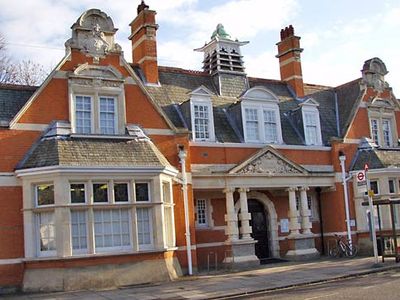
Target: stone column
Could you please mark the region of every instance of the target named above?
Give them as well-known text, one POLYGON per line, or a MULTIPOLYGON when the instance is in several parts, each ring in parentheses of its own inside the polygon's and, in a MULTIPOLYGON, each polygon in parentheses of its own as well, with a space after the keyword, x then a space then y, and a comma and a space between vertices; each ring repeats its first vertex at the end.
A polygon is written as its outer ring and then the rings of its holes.
POLYGON ((303 234, 309 234, 313 233, 311 232, 312 224, 310 220, 311 212, 309 208, 308 207, 308 203, 307 192, 309 188, 305 186, 304 186, 300 188, 300 203, 301 221, 301 225, 303 234))
POLYGON ((237 217, 234 206, 234 202, 233 195, 234 189, 230 188, 226 188, 223 192, 225 193, 226 197, 226 211, 225 220, 227 224, 225 228, 225 233, 226 233, 228 237, 228 241, 237 241, 238 239, 238 230, 237 217))
POLYGON ((290 224, 289 222, 290 236, 292 236, 299 235, 300 223, 299 225, 298 219, 299 215, 298 211, 296 207, 296 192, 297 188, 293 187, 287 189, 287 190, 289 194, 289 214, 290 224))
POLYGON ((243 239, 251 239, 251 235, 252 231, 249 221, 251 220, 251 215, 248 211, 247 192, 250 190, 246 188, 240 188, 238 190, 240 194, 240 206, 241 212, 239 216, 241 223, 240 234, 241 232, 242 238, 243 239))

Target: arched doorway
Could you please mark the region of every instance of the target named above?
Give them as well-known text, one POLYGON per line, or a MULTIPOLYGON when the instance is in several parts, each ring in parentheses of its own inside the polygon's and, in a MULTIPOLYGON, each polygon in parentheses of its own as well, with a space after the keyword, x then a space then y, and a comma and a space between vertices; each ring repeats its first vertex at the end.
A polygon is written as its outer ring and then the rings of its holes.
POLYGON ((251 237, 258 242, 255 245, 255 254, 261 261, 270 257, 270 252, 271 254, 269 243, 269 226, 268 215, 262 203, 255 199, 248 199, 248 210, 251 215, 250 225, 252 228, 252 232, 251 237))

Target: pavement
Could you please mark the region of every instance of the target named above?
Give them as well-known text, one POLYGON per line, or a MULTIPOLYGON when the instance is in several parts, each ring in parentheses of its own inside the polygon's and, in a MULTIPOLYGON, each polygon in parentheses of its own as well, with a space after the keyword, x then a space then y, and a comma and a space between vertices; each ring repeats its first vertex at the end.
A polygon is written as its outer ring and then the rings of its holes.
POLYGON ((175 281, 143 285, 122 287, 110 290, 88 290, 72 292, 17 294, 4 296, 5 299, 66 299, 70 300, 93 299, 139 299, 143 300, 162 299, 166 300, 179 299, 230 299, 247 295, 254 295, 264 291, 295 287, 358 276, 394 269, 400 270, 400 263, 396 264, 394 260, 386 259, 384 264, 375 265, 372 257, 363 257, 350 259, 343 258, 335 259, 321 258, 317 260, 304 262, 288 262, 263 265, 254 269, 242 271, 234 270, 224 270, 211 274, 201 274, 194 276, 185 276, 175 281))

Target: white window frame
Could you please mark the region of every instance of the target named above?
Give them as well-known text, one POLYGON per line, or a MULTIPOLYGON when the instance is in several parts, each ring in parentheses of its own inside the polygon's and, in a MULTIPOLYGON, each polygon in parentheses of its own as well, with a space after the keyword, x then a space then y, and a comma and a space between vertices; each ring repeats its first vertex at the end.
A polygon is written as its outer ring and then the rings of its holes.
POLYGON ((124 134, 125 128, 126 119, 125 106, 125 98, 123 94, 124 89, 114 88, 108 88, 104 90, 105 91, 91 88, 83 87, 70 88, 75 92, 70 92, 70 116, 72 132, 77 135, 113 135, 124 134), (76 96, 87 97, 91 97, 91 133, 88 134, 84 133, 78 133, 76 129, 76 96), (100 117, 100 97, 109 98, 114 98, 114 107, 115 111, 114 114, 115 118, 114 123, 115 129, 114 133, 110 134, 101 134, 100 117))
POLYGON ((250 143, 258 143, 279 144, 283 143, 282 137, 282 133, 280 115, 279 108, 276 103, 259 103, 252 101, 247 100, 245 103, 242 103, 242 123, 245 142, 250 143), (273 111, 275 115, 276 121, 276 131, 277 141, 270 141, 266 140, 265 125, 264 115, 264 111, 273 111), (258 135, 259 139, 251 139, 248 135, 246 113, 246 109, 252 109, 257 111, 258 135))
POLYGON ((80 205, 84 205, 88 203, 88 189, 87 182, 75 181, 77 182, 74 181, 70 182, 69 183, 69 204, 72 205, 76 205, 74 206, 80 205), (70 189, 72 184, 83 184, 84 186, 85 202, 83 203, 72 203, 71 191, 70 189))
POLYGON ((100 94, 98 94, 97 104, 98 108, 98 110, 97 108, 98 114, 97 118, 99 134, 104 135, 113 135, 118 134, 118 101, 117 103, 118 100, 116 96, 100 94), (114 105, 114 133, 102 133, 101 120, 101 106, 100 101, 101 103, 101 98, 109 99, 113 99, 114 105))
POLYGON ((93 205, 100 205, 113 204, 112 201, 113 194, 112 196, 111 191, 112 190, 113 192, 113 186, 110 187, 110 183, 109 180, 93 180, 95 181, 91 182, 92 195, 93 199, 93 205), (96 184, 106 184, 107 186, 107 202, 95 202, 94 196, 95 198, 94 185, 96 184))
POLYGON ((55 198, 54 183, 52 182, 45 182, 41 183, 36 183, 34 186, 34 197, 35 207, 39 208, 46 207, 53 207, 55 204, 55 198), (54 203, 45 205, 39 205, 38 200, 38 186, 42 186, 40 185, 53 185, 54 203))
POLYGON ((392 123, 391 119, 386 118, 382 118, 381 123, 382 121, 382 145, 385 147, 392 147, 393 145, 392 125, 392 123), (389 140, 387 142, 385 138, 384 122, 388 122, 388 136, 389 140))
POLYGON ((128 181, 118 180, 116 180, 112 182, 112 195, 113 203, 116 205, 127 204, 132 202, 131 195, 131 183, 128 181), (115 193, 114 188, 115 184, 125 184, 127 185, 128 201, 115 201, 115 193))
POLYGON ((89 229, 88 210, 86 209, 70 209, 70 224, 69 222, 70 228, 70 238, 72 254, 74 255, 77 254, 84 254, 88 253, 89 245, 89 229), (74 212, 82 212, 85 214, 86 228, 86 248, 76 249, 73 248, 73 244, 72 227, 72 213, 74 212))
POLYGON ((376 108, 371 107, 368 112, 369 122, 370 136, 373 141, 379 146, 386 148, 397 147, 397 141, 398 137, 396 127, 397 129, 395 114, 391 111, 387 109, 383 112, 376 108), (383 129, 384 127, 383 125, 384 121, 388 121, 389 125, 389 145, 385 141, 384 133, 383 129), (373 121, 376 121, 377 127, 377 141, 374 137, 374 132, 372 124, 373 121))
POLYGON ((316 106, 311 104, 309 105, 303 105, 302 108, 302 114, 303 124, 304 136, 306 145, 314 146, 318 146, 322 145, 322 141, 321 128, 320 121, 319 112, 316 106), (313 142, 309 140, 307 132, 307 128, 308 124, 306 124, 306 119, 307 121, 306 115, 308 114, 313 115, 315 119, 316 123, 316 143, 311 143, 313 142))
MULTIPOLYGON (((370 183, 372 182, 376 182, 377 184, 377 193, 373 194, 376 195, 380 195, 380 184, 379 179, 373 178, 374 179, 370 179, 370 183)), ((372 188, 371 189, 372 191, 372 188)))
POLYGON ((393 177, 389 177, 387 182, 388 184, 388 194, 396 194, 398 189, 397 186, 397 179, 393 177), (394 191, 392 192, 390 192, 390 181, 394 182, 393 183, 393 185, 394 191))
POLYGON ((135 202, 138 203, 151 203, 152 201, 152 191, 151 186, 152 186, 151 182, 147 181, 143 181, 139 180, 141 181, 135 181, 134 184, 135 185, 134 194, 135 202), (143 183, 147 184, 148 190, 148 200, 146 201, 138 201, 136 198, 136 184, 145 184, 143 183))
POLYGON ((78 134, 90 134, 94 132, 95 125, 94 116, 94 106, 93 95, 75 94, 77 95, 74 95, 73 103, 74 111, 73 110, 74 116, 74 121, 73 126, 74 132, 76 132, 78 134), (79 97, 86 98, 84 97, 90 98, 90 102, 91 108, 90 114, 91 124, 90 133, 78 133, 77 130, 77 123, 76 125, 77 120, 76 116, 77 108, 77 97, 79 97))
POLYGON ((210 97, 209 96, 201 95, 196 95, 196 97, 193 93, 191 100, 190 101, 191 119, 192 133, 192 137, 193 141, 206 141, 210 142, 215 141, 214 121, 213 114, 213 108, 210 97), (196 138, 195 123, 195 106, 202 106, 207 107, 208 111, 208 124, 207 128, 208 128, 209 137, 207 138, 196 138))
POLYGON ((37 253, 39 257, 43 257, 56 256, 57 252, 57 245, 56 224, 56 218, 55 211, 53 210, 51 211, 41 211, 35 214, 35 225, 36 235, 35 233, 36 239, 36 253, 37 253), (51 214, 53 215, 54 225, 53 223, 54 229, 54 236, 55 250, 41 250, 41 244, 40 246, 41 241, 40 226, 40 220, 41 214, 51 214))
POLYGON ((207 199, 203 198, 198 198, 200 199, 196 199, 196 206, 195 204, 196 212, 196 227, 202 228, 209 227, 209 218, 208 214, 209 210, 209 204, 207 199), (204 218, 205 222, 203 223, 199 223, 199 207, 198 205, 199 201, 204 201, 204 218))
POLYGON ((127 208, 120 208, 113 206, 108 207, 99 209, 94 209, 93 212, 93 233, 94 243, 93 247, 94 247, 96 253, 109 253, 123 251, 130 251, 133 249, 132 236, 132 226, 131 213, 131 209, 127 208), (129 246, 127 245, 116 246, 106 247, 98 247, 97 248, 95 238, 96 240, 95 223, 95 219, 94 215, 96 212, 103 211, 111 211, 111 215, 113 210, 123 211, 121 210, 126 210, 127 212, 128 218, 129 240, 129 246))
MULTIPOLYGON (((148 209, 149 213, 149 227, 150 239, 150 243, 148 244, 140 244, 139 241, 139 237, 137 241, 137 243, 140 251, 141 250, 150 250, 154 248, 154 233, 153 229, 154 215, 154 210, 153 206, 140 206, 136 208, 136 212, 137 224, 139 218, 138 217, 137 210, 140 209, 148 209)), ((139 235, 139 226, 137 225, 137 235, 139 235)))

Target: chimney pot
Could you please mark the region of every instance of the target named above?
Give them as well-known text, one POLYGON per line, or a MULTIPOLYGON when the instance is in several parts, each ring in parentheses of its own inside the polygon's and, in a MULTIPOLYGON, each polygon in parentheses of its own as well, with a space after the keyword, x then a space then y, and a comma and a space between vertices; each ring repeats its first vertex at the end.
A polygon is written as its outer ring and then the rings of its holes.
POLYGON ((280 31, 281 40, 278 44, 278 53, 277 57, 279 58, 280 68, 281 80, 287 82, 291 86, 295 93, 297 97, 301 98, 304 97, 304 87, 303 83, 301 66, 300 55, 303 49, 300 48, 300 37, 294 36, 294 28, 291 24, 280 31))

